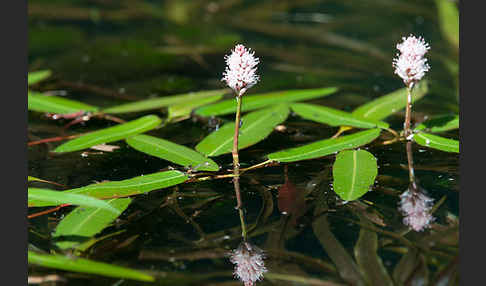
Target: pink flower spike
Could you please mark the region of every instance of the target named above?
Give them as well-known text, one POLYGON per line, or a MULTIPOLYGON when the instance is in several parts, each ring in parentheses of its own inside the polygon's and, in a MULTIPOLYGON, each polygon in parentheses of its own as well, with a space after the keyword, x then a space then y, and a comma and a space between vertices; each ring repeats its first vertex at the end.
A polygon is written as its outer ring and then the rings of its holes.
POLYGON ((227 65, 223 74, 222 81, 225 81, 228 86, 233 89, 238 96, 242 96, 245 92, 259 81, 259 77, 256 73, 257 68, 256 67, 259 63, 259 58, 254 57, 254 52, 239 43, 232 51, 230 55, 225 55, 225 60, 227 65))
POLYGON ((262 279, 264 274, 267 270, 264 265, 264 261, 263 260, 265 257, 263 250, 247 242, 242 242, 237 249, 233 250, 230 256, 230 260, 235 266, 234 274, 236 278, 243 282, 245 286, 253 286, 255 282, 262 279))
POLYGON ((396 45, 396 47, 400 52, 393 61, 393 66, 395 69, 395 74, 399 75, 404 81, 405 85, 410 86, 421 80, 430 67, 427 63, 427 59, 423 57, 431 47, 421 37, 417 38, 411 34, 408 38, 402 37, 403 42, 396 45))

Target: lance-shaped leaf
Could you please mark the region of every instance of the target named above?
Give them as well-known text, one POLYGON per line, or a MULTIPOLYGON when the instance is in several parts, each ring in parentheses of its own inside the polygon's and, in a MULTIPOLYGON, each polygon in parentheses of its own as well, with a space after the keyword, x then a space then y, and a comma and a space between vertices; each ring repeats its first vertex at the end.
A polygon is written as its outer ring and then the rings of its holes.
POLYGON ((118 211, 118 213, 109 212, 101 208, 87 207, 77 207, 60 221, 56 228, 55 232, 52 237, 58 240, 56 244, 59 248, 64 249, 75 247, 100 232, 110 224, 127 208, 131 201, 131 198, 119 198, 106 201, 109 205, 118 211), (62 239, 63 236, 67 238, 62 239))
POLYGON ((135 270, 124 267, 109 264, 90 260, 78 257, 70 257, 58 255, 40 254, 32 251, 28 251, 28 263, 50 268, 62 270, 82 273, 95 274, 109 277, 122 278, 151 282, 155 280, 153 277, 140 271, 135 270))
POLYGON ((52 73, 51 72, 50 70, 38 70, 40 71, 30 72, 28 74, 28 84, 29 86, 46 79, 46 78, 50 77, 52 73))
POLYGON ((143 133, 156 127, 161 123, 161 119, 154 115, 148 115, 132 121, 104 129, 92 132, 71 140, 57 147, 53 152, 70 152, 80 150, 104 143, 108 143, 120 140, 138 134, 143 133))
POLYGON ((439 283, 429 284, 429 268, 424 255, 422 252, 416 249, 409 248, 407 253, 405 253, 395 267, 393 271, 393 277, 396 285, 455 285, 447 282, 443 284, 439 283))
POLYGON ((424 132, 421 132, 414 134, 413 139, 418 144, 423 146, 428 147, 447 152, 452 152, 459 153, 459 141, 442 137, 436 135, 430 134, 424 132))
POLYGON ((377 233, 366 228, 367 227, 371 227, 372 225, 363 215, 359 214, 360 220, 365 227, 361 227, 358 240, 355 245, 354 252, 356 260, 364 275, 370 285, 383 286, 393 286, 394 284, 378 254, 378 238, 377 233))
POLYGON ((374 181, 377 175, 377 160, 372 154, 365 150, 346 150, 339 153, 338 154, 332 168, 333 176, 333 188, 336 194, 338 194, 340 198, 346 201, 356 200, 366 193, 374 183, 374 181))
MULTIPOLYGON (((289 109, 287 105, 281 103, 280 105, 253 112, 241 117, 242 124, 240 128, 240 132, 238 144, 239 149, 243 149, 259 142, 268 136, 273 130, 275 126, 285 121, 289 113, 289 109)), ((196 146, 196 150, 208 156, 217 156, 223 154, 232 152, 233 141, 235 122, 226 124, 206 137, 196 146)))
POLYGON ((33 92, 28 90, 28 110, 32 111, 53 113, 58 114, 68 114, 77 112, 82 111, 97 111, 98 107, 93 106, 85 104, 81 102, 77 101, 56 96, 47 96, 41 93, 33 92))
POLYGON ((420 262, 419 251, 414 248, 408 248, 406 253, 402 257, 396 265, 393 271, 393 278, 397 286, 398 285, 405 285, 408 279, 414 274, 414 270, 420 266, 420 262))
MULTIPOLYGON (((391 93, 380 97, 365 104, 359 107, 352 112, 353 115, 361 117, 366 119, 377 120, 382 120, 390 115, 399 111, 406 107, 407 101, 407 88, 402 88, 391 93)), ((422 80, 413 88, 412 93, 412 103, 422 98, 428 91, 428 84, 426 80, 422 80)))
POLYGON ((196 170, 215 171, 219 171, 219 166, 214 161, 195 151, 187 147, 159 138, 142 134, 127 138, 126 141, 129 145, 139 151, 186 167, 191 167, 196 170))
POLYGON ((314 233, 322 247, 335 265, 342 279, 348 283, 348 285, 358 285, 362 286, 366 285, 361 273, 360 272, 356 263, 348 253, 344 247, 334 235, 331 230, 331 228, 327 219, 327 214, 319 216, 313 220, 312 227, 314 233))
POLYGON ((303 103, 294 103, 290 105, 292 110, 303 118, 317 122, 326 124, 332 126, 341 126, 339 125, 350 126, 360 128, 387 128, 390 126, 385 122, 379 121, 366 119, 355 116, 353 114, 339 110, 323 106, 316 105, 303 103))
MULTIPOLYGON (((329 209, 327 195, 323 192, 319 191, 315 200, 314 217, 312 224, 313 232, 323 248, 336 267, 336 269, 339 273, 340 277, 350 285, 365 285, 365 280, 360 272, 356 263, 344 247, 331 231, 331 227, 328 220, 328 213, 329 209)), ((319 190, 317 188, 313 190, 319 190)))
MULTIPOLYGON (((250 111, 279 103, 293 102, 307 100, 326 96, 336 92, 338 88, 332 87, 327 88, 309 89, 293 90, 289 90, 251 95, 245 95, 242 99, 242 112, 250 111)), ((227 100, 221 102, 205 106, 197 109, 195 113, 202 116, 212 116, 236 113, 236 101, 234 98, 227 100)))
POLYGON ((459 128, 459 115, 442 115, 440 116, 433 117, 421 123, 416 127, 415 127, 414 131, 425 131, 435 133, 451 130, 459 128))
POLYGON ((298 147, 280 151, 267 155, 268 159, 279 162, 291 162, 316 158, 322 157, 346 149, 352 149, 371 142, 379 136, 380 132, 380 128, 375 128, 348 135, 319 141, 298 147))
POLYGON ((191 102, 182 103, 168 106, 168 120, 173 121, 171 120, 182 118, 186 118, 190 116, 192 112, 195 108, 209 104, 219 100, 223 97, 223 94, 218 94, 213 96, 200 98, 191 100, 191 102))
POLYGON ((63 191, 55 191, 47 189, 33 188, 28 188, 28 205, 31 206, 32 202, 39 202, 44 203, 50 205, 54 205, 67 204, 78 205, 88 207, 94 207, 99 208, 117 215, 119 214, 118 210, 114 208, 106 202, 102 200, 85 195, 81 194, 77 194, 67 193, 63 191))
MULTIPOLYGON (((169 187, 183 182, 187 180, 188 176, 184 173, 174 170, 169 171, 159 172, 147 175, 144 175, 120 181, 111 181, 102 183, 92 184, 87 186, 64 191, 58 193, 71 194, 79 194, 86 195, 97 198, 102 198, 106 199, 111 198, 123 197, 140 194, 155 190, 169 187)), ((40 200, 29 200, 29 206, 44 206, 57 205, 55 204, 40 200)))
POLYGON ((200 99, 205 98, 217 96, 221 96, 229 92, 229 89, 221 89, 219 90, 215 90, 195 92, 170 96, 163 97, 144 100, 139 101, 120 105, 108 108, 103 110, 103 112, 113 114, 124 113, 137 112, 157 109, 173 105, 188 104, 200 99))

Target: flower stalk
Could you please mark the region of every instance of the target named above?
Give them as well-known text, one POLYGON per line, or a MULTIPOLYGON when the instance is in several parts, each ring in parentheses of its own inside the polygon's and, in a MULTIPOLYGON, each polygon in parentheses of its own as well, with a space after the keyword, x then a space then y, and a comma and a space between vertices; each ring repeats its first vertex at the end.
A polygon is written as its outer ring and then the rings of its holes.
POLYGON ((244 218, 239 181, 239 166, 240 168, 239 159, 238 149, 239 139, 239 130, 241 123, 241 116, 242 96, 238 95, 236 97, 237 105, 237 109, 235 119, 235 129, 233 141, 232 158, 233 156, 233 173, 234 175, 233 180, 237 203, 236 209, 237 209, 239 213, 241 226, 242 230, 242 236, 244 241, 247 241, 247 237, 246 224, 244 218))
POLYGON ((412 100, 412 96, 411 92, 412 88, 411 86, 407 86, 407 101, 405 118, 404 127, 404 136, 408 139, 409 137, 412 133, 410 126, 411 124, 411 118, 412 100))

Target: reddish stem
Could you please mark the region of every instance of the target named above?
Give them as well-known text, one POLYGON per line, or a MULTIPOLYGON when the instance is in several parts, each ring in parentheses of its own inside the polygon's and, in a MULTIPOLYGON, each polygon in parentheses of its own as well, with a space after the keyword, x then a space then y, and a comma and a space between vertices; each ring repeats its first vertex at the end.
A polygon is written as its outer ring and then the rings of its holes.
POLYGON ((84 134, 77 134, 75 135, 65 136, 61 136, 49 138, 39 140, 35 141, 28 142, 28 146, 31 146, 40 144, 44 143, 60 141, 68 139, 72 139, 80 136, 84 134))
POLYGON ((51 213, 56 211, 62 208, 63 207, 69 206, 72 204, 62 204, 57 207, 53 208, 47 210, 32 214, 28 216, 28 219, 34 218, 39 216, 51 213))

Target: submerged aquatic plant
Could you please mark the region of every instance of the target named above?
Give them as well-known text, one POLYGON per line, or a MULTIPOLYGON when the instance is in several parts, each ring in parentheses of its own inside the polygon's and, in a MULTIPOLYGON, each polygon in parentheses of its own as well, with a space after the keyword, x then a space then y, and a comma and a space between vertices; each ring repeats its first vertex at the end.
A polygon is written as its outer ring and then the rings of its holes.
POLYGON ((411 105, 412 101, 411 96, 411 91, 414 85, 422 79, 425 74, 430 68, 424 55, 427 53, 430 47, 423 38, 410 35, 408 38, 402 37, 403 42, 396 45, 396 47, 401 53, 397 54, 397 58, 393 59, 393 66, 395 69, 395 73, 402 78, 407 88, 407 98, 406 115, 404 125, 404 135, 410 140, 410 136, 412 133, 410 128, 411 110, 411 105))
POLYGON ((233 170, 234 176, 233 180, 237 201, 237 208, 239 212, 242 230, 242 236, 244 241, 246 241, 246 230, 243 213, 239 182, 239 165, 238 146, 239 130, 241 123, 241 116, 242 96, 247 90, 258 82, 259 77, 256 73, 256 67, 259 63, 259 59, 254 57, 254 52, 239 43, 232 51, 230 55, 225 56, 226 63, 227 65, 222 80, 226 82, 228 86, 234 90, 236 94, 237 108, 235 119, 235 128, 233 140, 232 156, 233 158, 233 170))
POLYGON ((253 245, 248 242, 243 242, 237 247, 239 248, 234 249, 230 255, 230 260, 235 266, 234 274, 236 278, 243 282, 245 286, 253 286, 255 282, 262 279, 264 273, 268 271, 264 265, 264 261, 265 255, 263 251, 259 248, 253 245))
POLYGON ((403 223, 411 228, 415 231, 421 231, 429 227, 430 223, 434 221, 434 217, 432 216, 431 211, 433 204, 433 199, 427 196, 426 191, 418 187, 415 183, 411 183, 409 189, 400 195, 400 204, 399 209, 404 216, 403 223))

